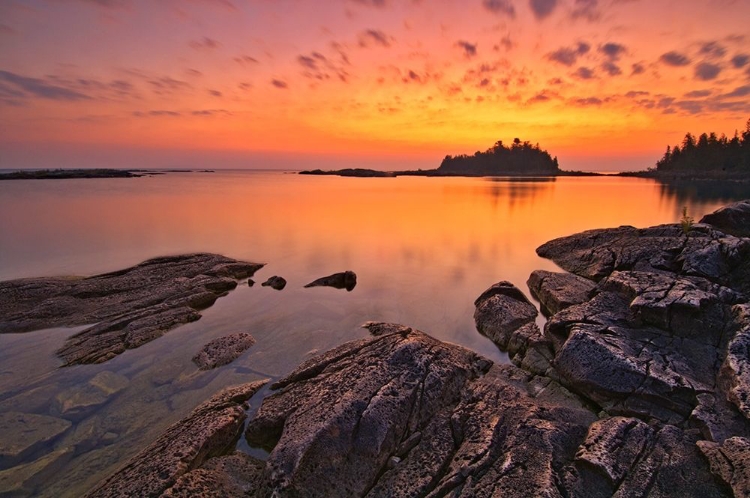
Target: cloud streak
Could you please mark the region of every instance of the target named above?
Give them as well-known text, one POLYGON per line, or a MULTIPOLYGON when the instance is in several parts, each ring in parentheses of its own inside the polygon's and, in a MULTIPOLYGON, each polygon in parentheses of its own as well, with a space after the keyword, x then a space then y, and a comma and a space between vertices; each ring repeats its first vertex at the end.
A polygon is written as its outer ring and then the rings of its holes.
POLYGON ((73 101, 90 100, 91 97, 80 92, 67 88, 51 84, 41 79, 23 76, 10 72, 0 70, 0 81, 4 82, 10 85, 12 90, 14 87, 18 97, 20 92, 25 96, 29 95, 46 99, 64 101, 73 101))

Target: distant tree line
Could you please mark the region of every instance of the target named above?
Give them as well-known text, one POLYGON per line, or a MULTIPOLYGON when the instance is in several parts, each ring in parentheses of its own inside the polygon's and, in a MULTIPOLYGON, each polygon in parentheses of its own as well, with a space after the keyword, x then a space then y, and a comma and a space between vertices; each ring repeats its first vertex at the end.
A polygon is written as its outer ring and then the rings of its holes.
POLYGON ((502 141, 496 142, 494 146, 483 152, 478 151, 472 155, 446 156, 437 171, 437 175, 461 175, 492 176, 515 175, 552 175, 560 173, 557 158, 552 158, 547 151, 540 149, 538 144, 532 145, 527 141, 522 142, 516 137, 510 147, 504 145, 502 141))
POLYGON ((709 134, 703 133, 696 139, 692 134, 687 133, 681 144, 673 147, 668 146, 664 155, 656 164, 656 173, 680 176, 699 176, 710 175, 731 177, 745 175, 750 173, 750 120, 748 120, 745 131, 741 133, 735 132, 734 136, 730 139, 723 134, 719 137, 713 132, 709 134))

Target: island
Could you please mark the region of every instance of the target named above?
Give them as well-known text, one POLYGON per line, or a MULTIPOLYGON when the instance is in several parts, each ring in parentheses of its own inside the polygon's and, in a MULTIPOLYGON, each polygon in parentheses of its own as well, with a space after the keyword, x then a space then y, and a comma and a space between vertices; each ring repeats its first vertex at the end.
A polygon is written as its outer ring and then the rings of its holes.
POLYGON ((743 133, 736 132, 731 139, 725 135, 717 136, 716 132, 702 133, 697 139, 690 133, 686 134, 681 144, 666 147, 664 155, 656 163, 655 167, 642 171, 621 173, 620 176, 631 176, 653 178, 664 180, 725 180, 750 182, 750 118, 743 133))
POLYGON ((133 178, 142 176, 147 172, 136 170, 100 169, 45 169, 41 170, 21 170, 8 173, 0 173, 0 180, 17 180, 40 179, 61 179, 116 178, 133 178))
POLYGON ((338 170, 306 170, 299 173, 305 175, 330 175, 348 177, 378 177, 391 178, 402 176, 449 177, 457 176, 468 177, 507 176, 521 177, 526 176, 538 177, 561 176, 599 176, 598 172, 564 171, 559 168, 557 157, 553 157, 545 150, 540 148, 539 144, 535 144, 515 138, 510 146, 505 146, 501 140, 483 152, 479 150, 472 155, 462 154, 454 156, 446 155, 437 169, 425 170, 382 171, 360 168, 350 168, 338 170))

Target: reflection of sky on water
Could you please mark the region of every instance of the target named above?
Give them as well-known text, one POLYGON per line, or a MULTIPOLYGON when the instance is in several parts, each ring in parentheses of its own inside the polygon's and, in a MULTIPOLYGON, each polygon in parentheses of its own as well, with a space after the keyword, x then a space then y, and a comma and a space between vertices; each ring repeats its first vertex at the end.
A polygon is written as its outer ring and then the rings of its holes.
POLYGON ((158 255, 205 251, 268 264, 256 275, 256 282, 278 274, 290 282, 282 292, 243 284, 203 313, 203 318, 102 365, 58 369, 54 352, 72 330, 59 329, 0 337, 0 409, 57 415, 56 396, 86 383, 99 372, 109 370, 129 378, 129 387, 82 419, 76 420, 74 429, 44 451, 66 447, 77 448, 48 482, 40 482, 46 495, 77 495, 221 387, 263 377, 279 378, 311 355, 367 334, 358 325, 367 320, 395 321, 424 330, 443 340, 461 344, 498 361, 508 361, 493 345, 474 330, 472 301, 491 284, 507 279, 526 291, 525 281, 534 269, 555 269, 555 265, 536 256, 535 248, 549 239, 588 229, 624 225, 645 226, 678 221, 684 204, 696 220, 727 201, 750 196, 740 189, 699 191, 633 178, 399 178, 373 179, 301 176, 259 172, 220 172, 216 173, 177 173, 138 179, 0 182, 0 210, 8 215, 0 218, 0 279, 63 274, 91 274, 120 269, 158 255), (189 359, 210 339, 241 331, 251 332, 258 342, 233 364, 211 372, 199 372, 189 359), (352 292, 327 288, 302 289, 303 285, 321 276, 349 269, 357 272, 358 284, 352 292))

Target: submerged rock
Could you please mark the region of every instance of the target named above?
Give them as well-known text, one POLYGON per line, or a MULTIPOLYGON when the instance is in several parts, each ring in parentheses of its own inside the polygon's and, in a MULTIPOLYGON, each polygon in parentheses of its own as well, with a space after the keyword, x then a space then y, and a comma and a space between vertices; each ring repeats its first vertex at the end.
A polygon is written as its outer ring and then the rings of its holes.
POLYGON ((247 333, 237 333, 212 340, 201 349, 192 359, 195 364, 202 370, 208 370, 231 363, 255 343, 253 336, 247 333))
POLYGON ((85 384, 72 387, 61 392, 54 399, 54 410, 61 415, 71 420, 80 420, 109 401, 111 397, 127 387, 130 381, 127 377, 108 371, 102 371, 85 384))
POLYGON ((200 310, 210 306, 220 297, 236 287, 238 279, 247 278, 264 265, 243 262, 213 254, 192 254, 151 259, 131 268, 91 277, 47 278, 25 279, 0 282, 0 333, 22 332, 51 327, 98 323, 69 338, 58 353, 66 365, 104 362, 122 353, 159 337, 172 328, 200 319, 200 310))
POLYGON ((287 282, 283 277, 277 276, 272 276, 265 281, 261 285, 265 287, 269 286, 276 290, 282 290, 286 286, 287 282))
POLYGON ((59 418, 44 415, 16 412, 5 412, 0 414, 0 456, 0 469, 4 469, 18 464, 31 455, 66 432, 72 425, 70 421, 59 418))
POLYGON ((121 469, 87 493, 87 497, 110 497, 159 496, 177 483, 179 479, 198 468, 211 458, 232 452, 246 416, 243 406, 267 381, 256 381, 222 391, 198 407, 187 417, 169 428, 153 443, 134 457, 121 469))
POLYGON ((304 286, 306 288, 324 286, 332 287, 338 289, 345 289, 348 291, 352 291, 357 283, 357 275, 352 271, 346 271, 344 272, 336 273, 328 276, 319 278, 304 286))

